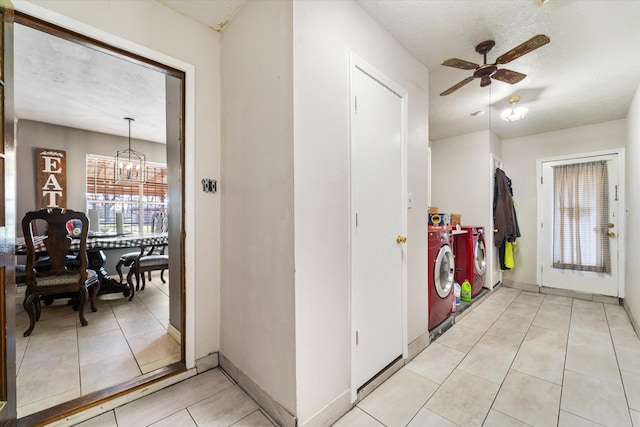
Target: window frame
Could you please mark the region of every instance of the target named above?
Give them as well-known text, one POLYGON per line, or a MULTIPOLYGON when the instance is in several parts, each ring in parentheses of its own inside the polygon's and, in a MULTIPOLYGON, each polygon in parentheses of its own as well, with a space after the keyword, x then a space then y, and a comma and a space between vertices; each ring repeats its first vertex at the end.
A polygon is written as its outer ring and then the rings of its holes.
POLYGON ((122 213, 124 233, 134 233, 148 231, 144 228, 151 228, 152 216, 158 211, 166 213, 168 204, 168 187, 167 164, 157 162, 146 162, 147 181, 142 184, 132 184, 115 181, 115 159, 109 156, 87 153, 85 159, 85 198, 87 211, 91 209, 98 209, 100 221, 100 231, 109 232, 117 232, 117 226, 116 213, 122 213))

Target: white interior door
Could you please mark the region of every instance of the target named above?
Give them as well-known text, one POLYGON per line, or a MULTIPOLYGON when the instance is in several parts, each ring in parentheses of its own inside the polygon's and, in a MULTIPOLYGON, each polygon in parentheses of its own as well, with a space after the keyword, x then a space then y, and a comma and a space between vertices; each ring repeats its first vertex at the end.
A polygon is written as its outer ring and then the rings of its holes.
POLYGON ((404 234, 406 215, 403 193, 404 184, 403 149, 403 100, 401 96, 360 68, 354 67, 352 71, 352 130, 351 175, 352 239, 352 325, 354 337, 353 372, 354 390, 360 387, 403 353, 403 294, 404 244, 397 241, 397 237, 404 234))
POLYGON ((612 296, 619 296, 619 264, 620 234, 619 230, 622 225, 619 212, 619 206, 624 206, 620 201, 622 195, 619 184, 619 165, 618 154, 601 155, 541 162, 541 185, 542 189, 541 206, 541 212, 542 222, 540 226, 542 250, 541 249, 542 260, 540 285, 545 286, 583 292, 612 296), (607 229, 595 231, 609 234, 609 248, 611 260, 611 273, 605 273, 555 268, 553 266, 553 252, 554 230, 554 176, 553 167, 561 165, 588 162, 605 160, 607 165, 608 182, 609 220, 607 229))

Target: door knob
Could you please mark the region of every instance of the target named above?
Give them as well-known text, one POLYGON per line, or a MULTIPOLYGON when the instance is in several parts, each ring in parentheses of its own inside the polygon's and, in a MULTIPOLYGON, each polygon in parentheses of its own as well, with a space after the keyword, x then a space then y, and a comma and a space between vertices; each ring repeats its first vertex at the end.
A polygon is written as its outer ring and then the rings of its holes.
POLYGON ((608 223, 608 228, 614 228, 615 225, 612 223, 608 223))
POLYGON ((615 232, 611 231, 609 231, 608 234, 609 237, 614 237, 616 236, 615 232))
POLYGON ((405 236, 398 235, 396 238, 396 242, 399 244, 402 243, 406 243, 407 239, 405 236))

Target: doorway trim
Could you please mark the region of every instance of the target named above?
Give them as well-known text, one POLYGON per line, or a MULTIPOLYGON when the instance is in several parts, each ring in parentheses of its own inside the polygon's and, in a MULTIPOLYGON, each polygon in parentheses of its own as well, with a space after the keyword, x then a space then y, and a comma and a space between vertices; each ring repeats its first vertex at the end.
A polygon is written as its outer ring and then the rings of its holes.
MULTIPOLYGON (((195 66, 178 59, 78 21, 32 3, 18 0, 14 2, 15 10, 52 24, 74 31, 112 46, 182 71, 185 75, 185 112, 184 117, 185 149, 184 170, 195 170, 195 155, 194 151, 195 131, 195 66)), ((185 329, 183 339, 185 339, 185 361, 187 369, 195 367, 195 337, 194 328, 195 324, 194 309, 195 301, 194 297, 195 269, 193 253, 195 255, 195 217, 193 212, 185 210, 184 214, 185 228, 185 250, 184 254, 185 272, 185 329)), ((185 179, 184 188, 185 206, 194 206, 195 184, 194 180, 185 179)))
POLYGON ((536 220, 537 240, 536 279, 536 284, 542 288, 543 247, 544 239, 542 230, 543 214, 543 200, 542 169, 544 163, 556 161, 563 161, 607 155, 618 155, 618 199, 619 205, 618 213, 619 217, 618 221, 618 281, 617 285, 618 293, 618 298, 624 298, 625 271, 626 249, 626 218, 628 214, 628 208, 626 204, 625 165, 625 149, 621 147, 605 150, 592 152, 578 153, 552 157, 536 159, 537 199, 537 216, 536 220))
MULTIPOLYGON (((352 232, 355 222, 352 201, 353 190, 352 185, 352 157, 353 139, 352 126, 355 109, 355 96, 353 92, 355 74, 358 69, 367 74, 391 90, 401 98, 402 111, 401 152, 402 163, 401 168, 401 204, 402 208, 401 229, 402 235, 406 236, 408 227, 408 215, 407 211, 408 203, 408 92, 403 88, 383 73, 350 50, 349 55, 349 139, 348 162, 348 201, 349 221, 348 244, 349 261, 348 265, 349 277, 349 320, 350 378, 350 390, 351 404, 358 399, 354 367, 356 362, 356 349, 355 345, 356 333, 353 322, 353 315, 352 308, 353 300, 352 296, 353 288, 352 276, 353 272, 352 257, 353 244, 352 239, 352 232)), ((406 359, 408 355, 407 282, 407 256, 409 244, 404 246, 404 253, 402 259, 402 277, 401 281, 402 293, 402 358, 406 359)), ((394 366, 393 362, 390 366, 394 366)))

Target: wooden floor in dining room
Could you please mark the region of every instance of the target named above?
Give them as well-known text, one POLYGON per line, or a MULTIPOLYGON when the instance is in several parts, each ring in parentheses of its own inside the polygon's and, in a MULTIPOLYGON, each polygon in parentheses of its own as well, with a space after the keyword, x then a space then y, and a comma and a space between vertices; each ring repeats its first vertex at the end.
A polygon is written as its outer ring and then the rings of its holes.
POLYGON ((57 299, 52 306, 42 305, 42 314, 29 338, 21 336, 29 325, 28 315, 22 306, 25 287, 18 287, 16 298, 16 349, 18 418, 23 417, 78 397, 128 380, 180 360, 180 346, 167 332, 169 317, 169 285, 161 282, 159 272, 154 272, 144 291, 136 291, 134 300, 130 301, 120 293, 101 295, 96 303, 98 311, 93 313, 88 302, 85 307, 85 316, 89 325, 81 327, 77 314, 67 303, 68 299, 57 299))

